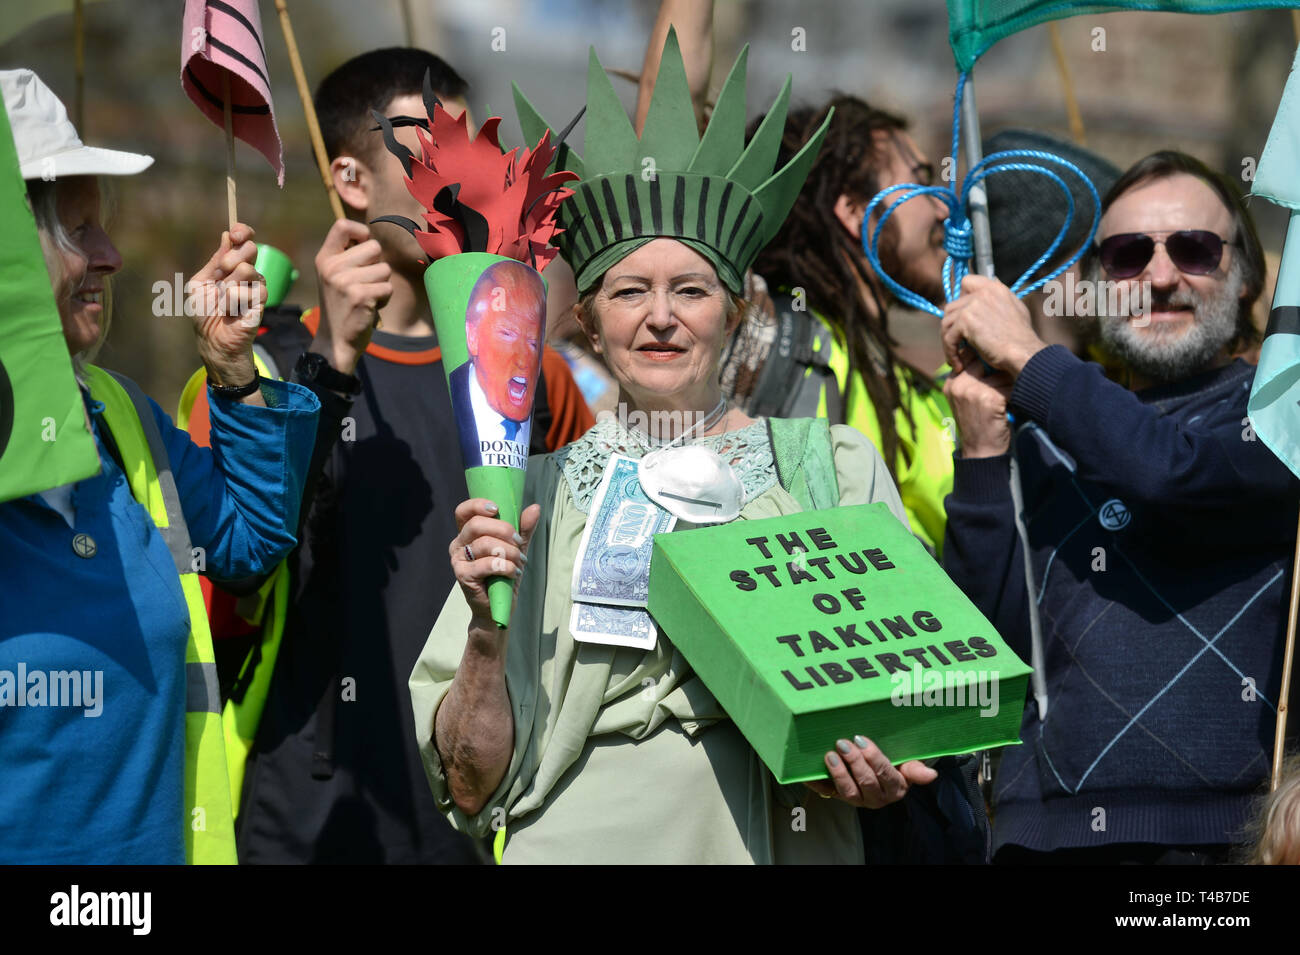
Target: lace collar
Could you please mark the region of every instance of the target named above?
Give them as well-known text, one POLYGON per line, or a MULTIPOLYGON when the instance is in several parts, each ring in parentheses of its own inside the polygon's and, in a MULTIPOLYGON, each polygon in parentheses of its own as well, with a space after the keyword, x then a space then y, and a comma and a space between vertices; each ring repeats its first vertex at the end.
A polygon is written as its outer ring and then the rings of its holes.
MULTIPOLYGON (((623 427, 615 415, 603 414, 595 426, 579 439, 558 452, 563 458, 563 470, 573 501, 580 511, 587 513, 593 496, 602 476, 605 463, 614 452, 639 460, 647 452, 644 446, 623 427)), ((746 501, 750 501, 773 486, 777 479, 775 464, 766 419, 758 419, 750 425, 728 432, 696 439, 692 443, 711 448, 735 468, 745 490, 746 501)))

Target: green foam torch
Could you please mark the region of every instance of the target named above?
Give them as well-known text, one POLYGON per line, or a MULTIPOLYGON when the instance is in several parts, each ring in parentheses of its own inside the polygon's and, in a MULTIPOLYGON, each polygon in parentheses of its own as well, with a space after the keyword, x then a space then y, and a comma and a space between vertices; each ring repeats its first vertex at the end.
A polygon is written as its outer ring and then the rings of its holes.
MULTIPOLYGON (((498 517, 518 528, 530 439, 534 396, 541 377, 541 351, 546 313, 546 286, 538 272, 521 262, 499 255, 471 252, 439 259, 427 268, 424 278, 439 341, 458 432, 470 497, 490 499, 499 509, 498 517)), ((513 581, 499 576, 490 581, 488 591, 493 620, 501 627, 508 625, 513 599, 513 581)))
MULTIPOLYGON (((424 224, 390 214, 373 221, 400 225, 414 237, 430 262, 424 279, 442 355, 470 496, 494 501, 501 519, 519 526, 536 388, 540 385, 542 348, 545 338, 546 286, 539 273, 557 253, 549 243, 556 232, 555 213, 571 191, 562 187, 574 174, 546 171, 556 153, 545 132, 536 148, 503 152, 496 135, 500 117, 489 118, 471 140, 464 115, 453 118, 440 106, 426 75, 423 95, 429 122, 374 113, 389 151, 402 163, 408 190, 425 207, 424 224), (396 125, 415 125, 422 152, 418 157, 393 135, 396 125)), ((509 626, 515 581, 498 576, 488 581, 492 619, 501 628, 509 626)))

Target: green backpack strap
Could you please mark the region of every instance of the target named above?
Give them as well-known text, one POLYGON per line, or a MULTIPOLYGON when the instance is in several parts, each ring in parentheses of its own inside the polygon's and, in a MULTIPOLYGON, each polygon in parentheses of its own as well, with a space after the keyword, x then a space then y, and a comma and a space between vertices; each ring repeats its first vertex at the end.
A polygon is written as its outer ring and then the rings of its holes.
POLYGON ((821 418, 768 418, 768 428, 772 443, 778 479, 783 488, 806 510, 818 510, 836 506, 840 500, 828 420, 821 418))

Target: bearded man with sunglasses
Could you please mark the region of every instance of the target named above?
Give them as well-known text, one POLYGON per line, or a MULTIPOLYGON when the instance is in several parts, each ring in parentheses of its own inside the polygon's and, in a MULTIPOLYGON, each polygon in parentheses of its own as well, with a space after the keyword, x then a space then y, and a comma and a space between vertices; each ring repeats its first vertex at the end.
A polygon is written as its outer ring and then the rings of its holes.
POLYGON ((1096 244, 1084 265, 1098 301, 1150 302, 1139 314, 1097 316, 1100 339, 1123 363, 1127 385, 1107 380, 1099 367, 1037 339, 1023 305, 995 280, 969 276, 943 318, 942 335, 954 373, 945 387, 961 432, 944 554, 947 570, 1025 660, 1031 659, 1032 626, 1039 628, 1046 688, 1026 701, 1019 746, 1006 749, 994 785, 994 861, 1015 863, 1218 862, 1228 858, 1270 767, 1300 482, 1255 438, 1245 411, 1255 369, 1231 355, 1255 336, 1249 310, 1262 289, 1264 268, 1258 237, 1235 185, 1190 156, 1168 150, 1145 158, 1121 176, 1105 196, 1096 244), (1023 491, 1024 536, 1018 532, 1010 478, 1014 458, 1023 491))

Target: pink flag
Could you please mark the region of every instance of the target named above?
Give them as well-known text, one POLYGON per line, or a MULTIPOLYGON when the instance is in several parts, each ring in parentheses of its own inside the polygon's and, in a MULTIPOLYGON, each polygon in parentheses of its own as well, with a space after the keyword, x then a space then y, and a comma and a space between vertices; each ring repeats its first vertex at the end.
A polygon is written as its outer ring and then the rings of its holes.
POLYGON ((224 130, 222 72, 229 73, 233 134, 263 154, 277 172, 279 185, 283 186, 284 172, 281 143, 274 117, 267 64, 257 0, 185 0, 182 41, 182 86, 189 97, 211 121, 224 130))

